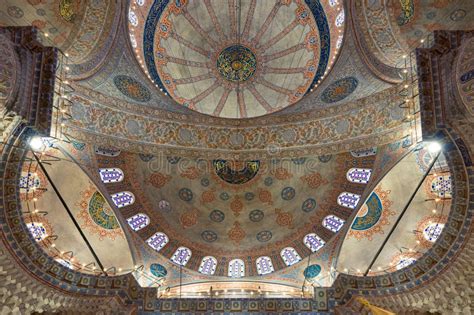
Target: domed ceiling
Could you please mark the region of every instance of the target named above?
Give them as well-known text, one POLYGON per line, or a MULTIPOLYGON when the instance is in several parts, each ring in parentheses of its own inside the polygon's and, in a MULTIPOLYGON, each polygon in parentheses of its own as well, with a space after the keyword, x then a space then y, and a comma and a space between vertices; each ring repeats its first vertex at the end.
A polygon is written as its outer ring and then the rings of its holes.
POLYGON ((312 91, 328 73, 342 44, 345 13, 338 1, 268 0, 264 1, 248 0, 163 1, 133 0, 129 9, 129 23, 130 39, 137 59, 146 74, 158 89, 182 105, 202 113, 219 117, 240 118, 260 116, 274 112, 293 104, 312 91))

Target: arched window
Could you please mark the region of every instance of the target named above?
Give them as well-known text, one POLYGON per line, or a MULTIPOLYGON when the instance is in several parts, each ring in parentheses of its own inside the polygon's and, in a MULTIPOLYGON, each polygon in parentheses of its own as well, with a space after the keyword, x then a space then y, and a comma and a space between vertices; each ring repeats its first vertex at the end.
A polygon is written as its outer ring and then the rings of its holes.
POLYGON ((322 248, 325 244, 325 242, 319 237, 314 233, 310 233, 304 237, 303 242, 312 252, 315 252, 322 248))
POLYGON ((138 24, 138 19, 136 13, 134 11, 130 10, 129 13, 128 17, 129 21, 132 25, 132 26, 136 27, 138 24))
POLYGON ((370 148, 357 150, 355 150, 350 152, 353 157, 364 157, 368 156, 375 155, 377 151, 377 148, 375 147, 370 148))
POLYGON ((217 260, 213 257, 211 256, 207 256, 203 258, 199 268, 199 272, 203 274, 209 275, 213 275, 215 273, 217 264, 217 260))
POLYGON ((431 183, 431 191, 439 197, 442 198, 450 198, 452 194, 452 185, 451 176, 449 175, 446 175, 442 176, 438 176, 433 179, 431 183))
POLYGON ((333 232, 337 232, 341 229, 345 222, 345 221, 334 215, 328 215, 323 219, 322 224, 323 226, 333 232))
POLYGON ((148 216, 142 213, 139 213, 127 219, 127 222, 131 228, 135 231, 137 231, 147 226, 150 222, 150 220, 148 216))
POLYGON ((244 276, 245 274, 245 265, 243 260, 239 259, 234 259, 230 261, 228 267, 228 276, 234 278, 239 278, 244 276))
POLYGON ((158 203, 158 207, 160 210, 167 211, 171 211, 171 207, 170 203, 166 200, 160 200, 158 203))
POLYGON ((416 259, 411 257, 402 257, 399 261, 396 266, 396 269, 399 270, 404 268, 410 265, 416 261, 416 259))
POLYGON ((296 251, 295 249, 291 247, 287 247, 282 250, 280 254, 283 260, 287 266, 290 266, 302 260, 300 256, 296 251))
POLYGON ((26 225, 29 231, 37 242, 42 241, 48 236, 46 229, 43 225, 42 223, 36 222, 29 222, 31 223, 27 223, 26 225))
POLYGON ((120 208, 133 204, 135 200, 133 193, 127 191, 116 193, 110 196, 115 205, 119 208, 120 208))
POLYGON ((183 266, 185 266, 191 257, 192 253, 191 250, 185 247, 179 247, 175 252, 171 258, 172 261, 177 264, 183 266))
POLYGON ((369 181, 371 174, 371 169, 352 168, 347 172, 346 176, 347 180, 354 183, 358 183, 367 184, 369 181))
POLYGON ((120 155, 121 151, 116 149, 107 148, 103 147, 96 147, 95 152, 96 154, 111 157, 115 157, 120 155))
POLYGON ((344 192, 340 194, 337 199, 337 203, 342 206, 345 207, 352 209, 354 209, 356 208, 361 196, 356 194, 345 192, 344 192))
POLYGON ((70 269, 74 269, 71 263, 69 263, 71 262, 60 258, 56 258, 58 259, 54 259, 63 266, 68 268, 70 269))
POLYGON ((440 223, 430 223, 423 231, 423 235, 425 239, 429 241, 434 243, 438 239, 441 234, 444 227, 444 224, 440 223))
POLYGON ((343 37, 344 36, 340 35, 337 40, 336 44, 336 48, 339 49, 342 45, 343 41, 343 37))
POLYGON ((103 183, 111 183, 120 182, 124 179, 124 175, 122 170, 119 168, 100 168, 99 170, 99 174, 101 179, 103 183))
POLYGON ((335 22, 335 24, 337 27, 341 27, 343 24, 345 20, 345 14, 344 9, 342 9, 337 16, 335 22))
POLYGON ((274 271, 273 265, 271 259, 267 256, 264 256, 257 258, 256 263, 257 268, 257 272, 259 275, 263 275, 268 274, 274 271))
POLYGON ((130 34, 130 39, 132 47, 135 48, 137 47, 137 41, 134 35, 135 34, 130 34))
POLYGON ((168 237, 163 233, 159 232, 158 232, 146 240, 147 244, 151 247, 157 252, 161 250, 169 241, 168 237))
POLYGON ((27 191, 34 190, 40 187, 41 185, 41 181, 37 173, 25 172, 24 172, 20 178, 19 183, 19 188, 27 191))

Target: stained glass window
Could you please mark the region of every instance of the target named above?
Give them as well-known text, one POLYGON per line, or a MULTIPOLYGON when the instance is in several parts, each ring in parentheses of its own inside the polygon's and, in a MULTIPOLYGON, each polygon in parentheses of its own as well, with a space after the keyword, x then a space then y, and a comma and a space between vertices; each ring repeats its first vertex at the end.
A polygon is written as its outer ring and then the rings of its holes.
POLYGON ((312 252, 315 252, 322 248, 325 244, 325 242, 319 237, 314 233, 310 233, 304 237, 303 242, 312 252))
POLYGON ((337 203, 342 206, 345 207, 352 209, 355 209, 360 199, 360 195, 355 194, 346 192, 344 192, 340 194, 337 199, 337 203))
POLYGON ((71 263, 69 263, 71 262, 60 258, 57 258, 56 261, 65 267, 70 268, 68 269, 73 269, 73 267, 71 263))
POLYGON ((124 175, 122 170, 119 168, 100 168, 99 170, 99 174, 101 179, 103 183, 111 183, 120 182, 124 179, 124 175))
POLYGON ((199 272, 203 274, 212 275, 215 273, 217 264, 217 260, 213 257, 211 256, 207 256, 203 258, 199 268, 199 272))
POLYGON ((451 176, 449 175, 445 175, 443 176, 438 176, 433 179, 431 183, 431 191, 437 195, 438 197, 445 198, 450 198, 452 193, 452 187, 451 176))
POLYGON ((404 268, 410 265, 416 261, 416 259, 415 258, 407 257, 402 257, 399 261, 396 266, 396 269, 399 270, 404 268))
POLYGON ((338 15, 337 15, 336 19, 335 24, 337 27, 341 27, 343 25, 345 18, 345 13, 343 9, 342 9, 338 15))
POLYGON ((137 47, 137 42, 135 36, 132 34, 130 34, 130 39, 132 47, 135 48, 137 47))
POLYGON ((96 147, 95 152, 96 154, 111 157, 115 157, 119 155, 120 155, 121 151, 116 149, 107 148, 103 147, 96 147))
POLYGON ((425 239, 429 241, 434 243, 438 239, 441 234, 444 227, 444 224, 438 223, 430 223, 423 231, 423 235, 425 239))
POLYGON ((370 148, 357 150, 355 150, 350 152, 353 157, 364 157, 368 156, 375 155, 377 151, 377 148, 375 147, 370 148))
POLYGON ((191 250, 185 247, 179 247, 175 252, 171 258, 171 262, 172 261, 177 264, 183 266, 185 266, 189 260, 192 254, 191 250))
POLYGON ((127 219, 127 222, 131 228, 135 231, 137 231, 147 226, 150 222, 150 220, 148 216, 142 213, 139 213, 127 219))
POLYGON ((19 187, 20 189, 24 189, 27 191, 33 190, 40 187, 41 182, 37 174, 35 173, 28 172, 26 173, 22 173, 22 175, 20 178, 19 183, 19 187))
POLYGON ((368 183, 371 175, 371 169, 353 168, 352 168, 347 172, 346 177, 350 182, 356 183, 360 183, 364 184, 368 183))
POLYGON ((267 256, 264 256, 257 258, 256 263, 257 268, 257 272, 259 275, 263 275, 268 274, 274 271, 273 265, 271 259, 267 256))
POLYGON ((166 200, 160 200, 158 203, 158 208, 161 210, 166 211, 170 211, 171 209, 171 207, 170 203, 166 200))
POLYGON ((168 237, 163 233, 159 232, 158 232, 154 234, 154 235, 147 239, 146 243, 156 251, 160 251, 169 241, 168 237))
POLYGON ((339 49, 342 45, 343 40, 343 36, 341 35, 340 35, 337 40, 336 44, 336 48, 339 49))
POLYGON ((329 215, 324 218, 322 223, 324 227, 334 232, 338 232, 342 227, 344 225, 345 221, 334 215, 329 215))
POLYGON ((234 259, 229 262, 228 271, 228 276, 234 278, 239 278, 244 276, 245 274, 245 265, 242 259, 234 259))
POLYGON ((38 241, 38 242, 43 240, 48 236, 45 228, 42 223, 34 222, 30 222, 32 223, 27 223, 26 225, 28 229, 36 241, 38 241))
POLYGON ((128 19, 129 17, 129 21, 135 28, 138 24, 138 19, 134 11, 130 10, 129 12, 128 19))
POLYGON ((280 254, 283 260, 287 266, 290 266, 302 260, 300 256, 296 251, 295 249, 291 247, 287 247, 282 250, 280 254))
POLYGON ((133 204, 135 200, 133 193, 127 191, 116 193, 110 196, 115 205, 119 208, 120 208, 133 204))

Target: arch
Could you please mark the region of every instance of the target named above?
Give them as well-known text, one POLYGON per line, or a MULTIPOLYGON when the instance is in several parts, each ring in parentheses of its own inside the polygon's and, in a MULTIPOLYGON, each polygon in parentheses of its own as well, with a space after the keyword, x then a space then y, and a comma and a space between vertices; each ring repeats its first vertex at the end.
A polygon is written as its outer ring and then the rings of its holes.
POLYGON ((175 252, 171 258, 171 261, 181 266, 185 266, 191 257, 192 253, 190 249, 185 247, 179 247, 175 252))
POLYGON ((99 174, 102 182, 105 183, 114 183, 123 181, 124 177, 124 175, 123 171, 119 168, 100 168, 99 170, 99 174))
POLYGON ((266 256, 262 256, 262 257, 257 258, 256 263, 257 268, 257 272, 259 275, 263 275, 271 273, 274 271, 274 268, 270 257, 266 256))
POLYGON ((346 174, 346 177, 349 182, 357 183, 366 184, 369 182, 371 175, 372 171, 371 169, 357 168, 350 168, 346 174))
POLYGON ((203 274, 212 275, 215 273, 217 265, 217 259, 212 256, 207 256, 202 259, 199 269, 198 270, 198 271, 203 274))
POLYGON ((127 219, 127 222, 132 229, 132 230, 136 231, 140 230, 145 227, 150 223, 150 220, 148 216, 147 215, 142 213, 139 213, 127 219))
POLYGON ((302 260, 301 259, 301 258, 294 248, 290 247, 285 247, 280 253, 281 256, 283 260, 287 266, 290 266, 302 260))
POLYGON ((161 232, 158 232, 156 233, 146 240, 146 243, 157 252, 161 250, 169 241, 169 239, 166 234, 165 234, 161 232))
POLYGON ((322 225, 329 230, 335 233, 339 231, 343 226, 345 222, 344 220, 334 215, 329 215, 325 217, 322 222, 322 225))
POLYGON ((318 236, 314 233, 309 233, 311 234, 308 234, 304 237, 303 242, 312 252, 315 252, 322 248, 325 244, 324 240, 323 240, 318 236))
POLYGON ((337 203, 341 206, 351 209, 355 209, 361 197, 360 195, 347 192, 344 192, 339 195, 337 199, 337 203))
POLYGON ((124 191, 122 192, 116 193, 111 195, 111 198, 115 205, 119 208, 134 204, 135 198, 134 194, 128 191, 124 191))
POLYGON ((228 276, 234 278, 239 278, 244 276, 245 274, 245 264, 243 260, 239 259, 234 259, 230 261, 228 267, 228 276))

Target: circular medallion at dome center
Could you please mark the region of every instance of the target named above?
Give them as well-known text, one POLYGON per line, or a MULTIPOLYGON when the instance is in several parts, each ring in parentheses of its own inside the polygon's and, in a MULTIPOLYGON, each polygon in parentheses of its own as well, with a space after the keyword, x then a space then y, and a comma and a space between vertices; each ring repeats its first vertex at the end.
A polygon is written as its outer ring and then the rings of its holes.
POLYGON ((257 67, 257 60, 253 52, 248 48, 242 45, 236 44, 227 47, 220 52, 217 58, 217 70, 225 79, 234 82, 243 82, 252 77, 257 67))

